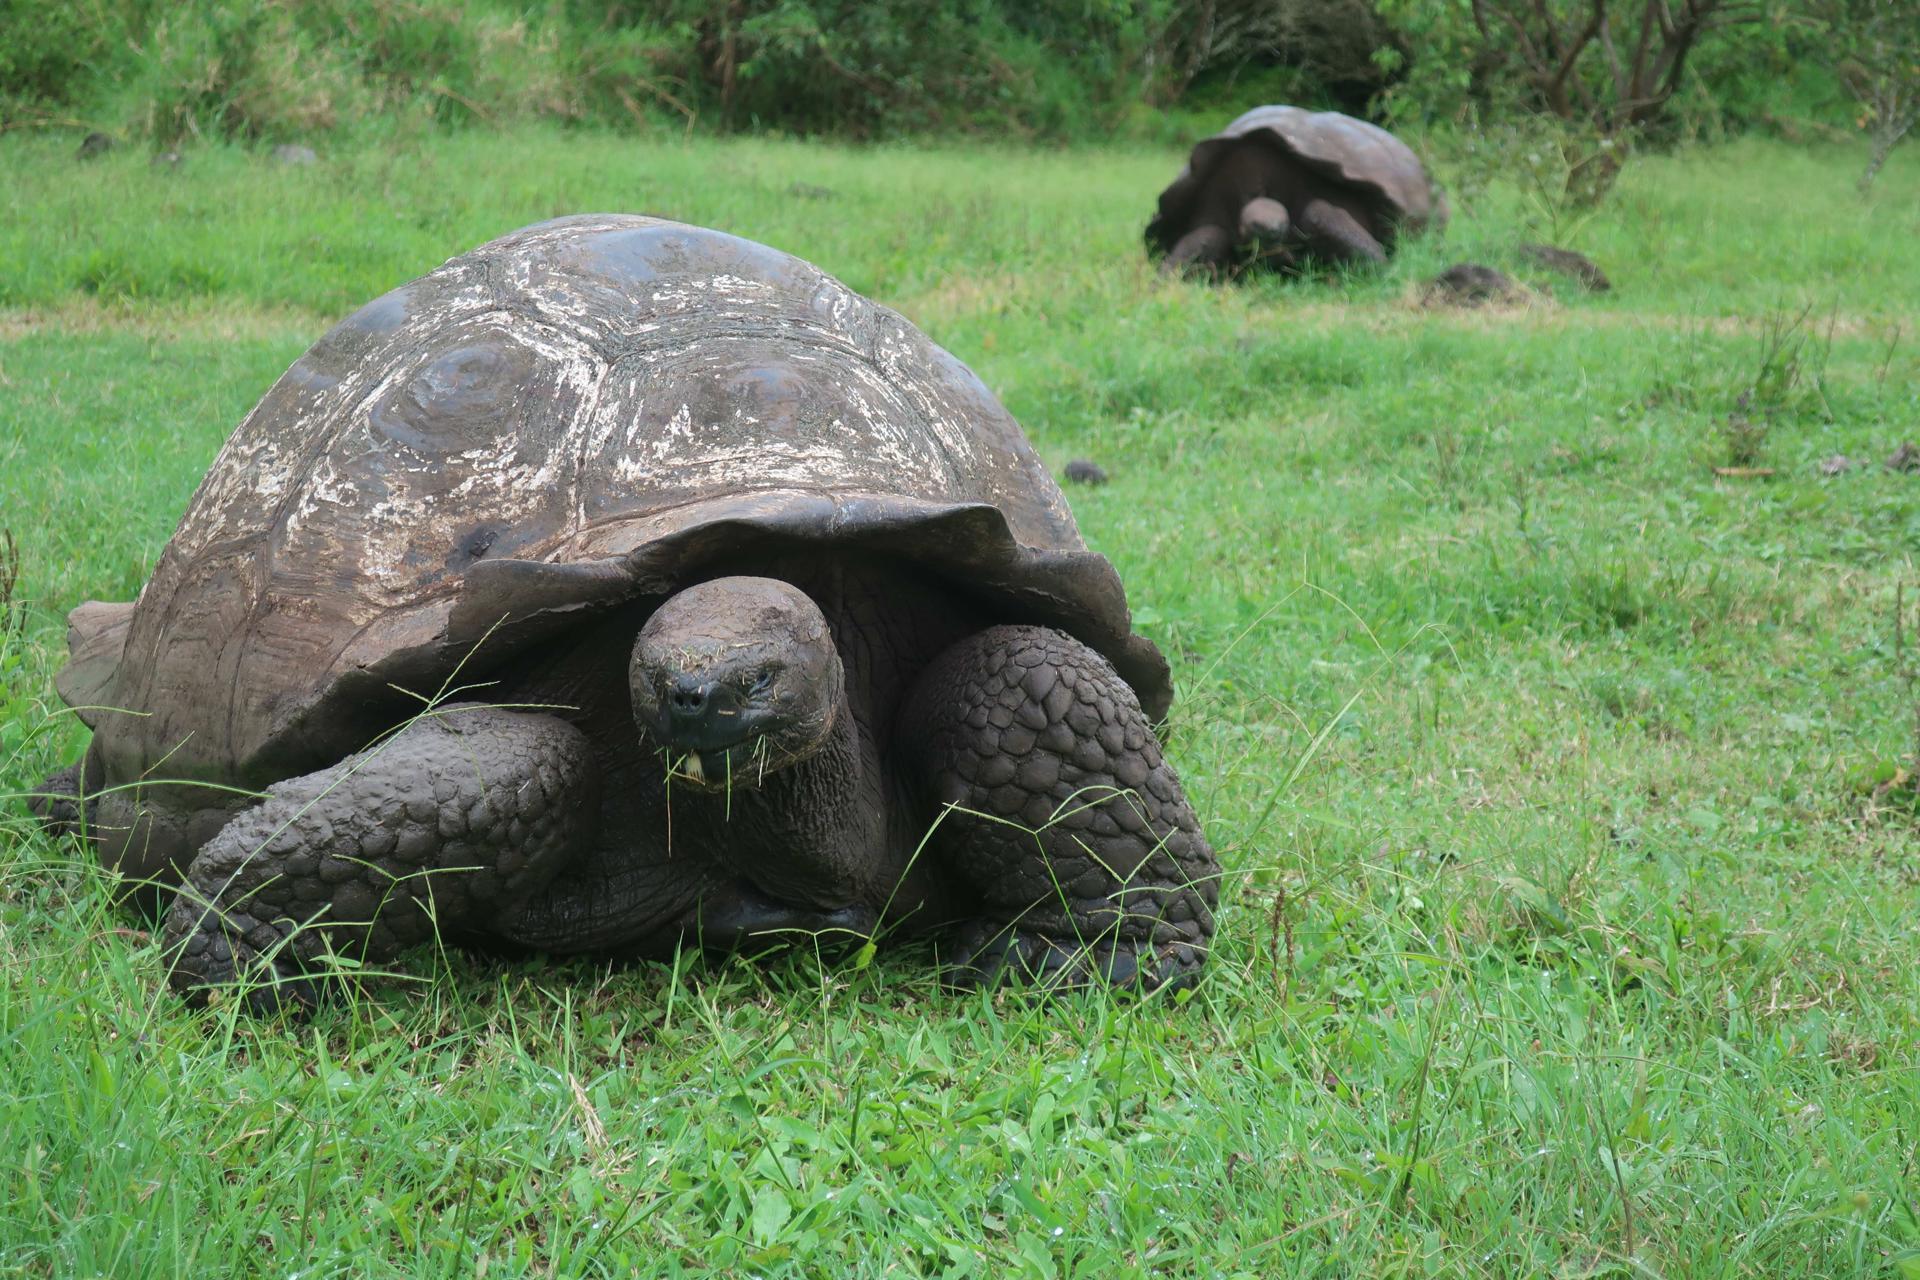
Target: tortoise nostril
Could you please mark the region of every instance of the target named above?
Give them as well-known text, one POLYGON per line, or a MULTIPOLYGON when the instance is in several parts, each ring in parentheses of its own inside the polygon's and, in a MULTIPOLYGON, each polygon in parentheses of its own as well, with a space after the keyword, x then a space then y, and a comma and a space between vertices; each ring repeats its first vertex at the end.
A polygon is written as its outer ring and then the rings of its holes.
POLYGON ((673 712, 684 715, 695 715, 703 711, 707 704, 712 687, 710 683, 702 682, 691 676, 680 676, 674 680, 668 692, 668 705, 673 712))

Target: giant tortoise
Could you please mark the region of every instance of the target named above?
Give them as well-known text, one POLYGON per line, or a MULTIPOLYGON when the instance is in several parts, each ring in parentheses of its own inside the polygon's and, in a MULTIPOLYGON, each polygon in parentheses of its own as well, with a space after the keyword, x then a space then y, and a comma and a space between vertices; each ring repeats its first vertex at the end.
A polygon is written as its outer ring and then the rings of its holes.
POLYGON ((39 812, 50 825, 80 827, 124 882, 172 896, 164 925, 173 983, 189 993, 242 978, 255 1004, 315 998, 328 954, 379 963, 430 937, 487 948, 629 956, 798 935, 942 932, 959 986, 1009 979, 1151 987, 1193 979, 1212 935, 1217 865, 1152 727, 1173 696, 1165 659, 1131 624, 1116 571, 1084 544, 1060 493, 1013 420, 967 368, 904 320, 792 256, 716 231, 634 216, 579 216, 534 225, 462 255, 355 312, 293 364, 238 427, 214 462, 136 603, 76 608, 59 690, 95 731, 83 761, 49 779, 39 812))
POLYGON ((1402 141, 1375 125, 1335 112, 1313 112, 1292 106, 1272 105, 1251 109, 1193 148, 1188 164, 1161 196, 1145 234, 1148 250, 1167 270, 1223 268, 1249 252, 1256 263, 1289 269, 1311 259, 1336 264, 1354 261, 1383 262, 1400 234, 1445 227, 1448 206, 1417 156, 1402 141))

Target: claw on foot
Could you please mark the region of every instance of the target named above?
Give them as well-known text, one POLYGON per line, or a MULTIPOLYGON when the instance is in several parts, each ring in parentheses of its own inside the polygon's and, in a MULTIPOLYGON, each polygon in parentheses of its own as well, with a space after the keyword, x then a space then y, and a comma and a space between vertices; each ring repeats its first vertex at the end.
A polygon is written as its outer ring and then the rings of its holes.
POLYGON ((79 829, 83 819, 81 796, 81 764, 76 763, 55 771, 44 780, 38 792, 29 796, 27 802, 29 812, 49 835, 56 837, 79 829))
POLYGON ((1150 939, 1101 936, 1088 940, 1058 937, 1021 930, 1016 926, 975 921, 962 929, 957 952, 942 978, 951 990, 968 991, 1014 983, 1052 992, 1104 986, 1117 991, 1148 993, 1164 988, 1175 990, 1191 987, 1198 980, 1205 958, 1200 949, 1182 940, 1156 946, 1150 939))
POLYGON ((320 985, 316 978, 302 969, 292 951, 292 922, 257 920, 243 912, 223 913, 213 906, 191 902, 183 895, 175 901, 166 924, 167 945, 165 955, 169 984, 192 1004, 206 1004, 215 991, 231 991, 253 1014, 308 1013, 320 1003, 320 985))

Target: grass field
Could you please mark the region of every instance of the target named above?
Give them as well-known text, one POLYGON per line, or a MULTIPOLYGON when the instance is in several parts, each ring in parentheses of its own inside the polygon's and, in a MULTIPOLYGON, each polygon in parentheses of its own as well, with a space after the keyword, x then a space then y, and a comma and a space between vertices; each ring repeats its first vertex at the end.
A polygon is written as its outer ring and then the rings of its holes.
POLYGON ((224 435, 285 365, 349 308, 487 237, 560 212, 623 209, 711 224, 799 253, 916 320, 999 392, 1050 464, 1095 457, 1114 482, 1070 494, 1088 540, 1114 560, 1181 684, 1168 742, 1229 874, 1211 976, 1188 1000, 960 998, 938 991, 924 947, 884 948, 871 968, 808 957, 617 968, 434 955, 303 1025, 187 1012, 167 993, 145 924, 116 914, 75 849, 33 834, 17 804, 0 814, 0 1275, 221 1276, 1919 1276, 1920 804, 1906 779, 1920 711, 1920 477, 1880 465, 1920 424, 1920 168, 1899 155, 1867 204, 1851 188, 1861 157, 1754 144, 1642 161, 1577 236, 1616 287, 1472 313, 1421 308, 1418 282, 1462 257, 1503 264, 1541 217, 1513 184, 1462 195, 1451 232, 1373 275, 1212 289, 1158 280, 1140 258, 1139 229, 1174 153, 852 150, 756 141, 659 145, 544 131, 359 150, 288 170, 242 150, 195 150, 175 172, 123 151, 81 167, 66 143, 0 139, 0 513, 19 545, 20 624, 0 638, 0 792, 25 792, 84 741, 51 694, 64 611, 85 598, 131 599, 224 435))

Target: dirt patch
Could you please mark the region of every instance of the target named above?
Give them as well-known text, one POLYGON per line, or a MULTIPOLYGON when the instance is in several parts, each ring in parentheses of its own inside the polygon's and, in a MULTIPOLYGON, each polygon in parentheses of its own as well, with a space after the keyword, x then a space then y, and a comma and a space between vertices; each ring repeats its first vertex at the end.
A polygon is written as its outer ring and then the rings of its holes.
POLYGON ((0 308, 0 341, 14 341, 40 335, 69 335, 108 332, 127 333, 158 340, 260 339, 287 338, 311 341, 339 319, 298 308, 251 305, 221 300, 199 303, 130 306, 80 298, 45 307, 0 308))

